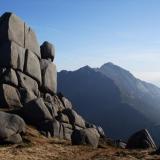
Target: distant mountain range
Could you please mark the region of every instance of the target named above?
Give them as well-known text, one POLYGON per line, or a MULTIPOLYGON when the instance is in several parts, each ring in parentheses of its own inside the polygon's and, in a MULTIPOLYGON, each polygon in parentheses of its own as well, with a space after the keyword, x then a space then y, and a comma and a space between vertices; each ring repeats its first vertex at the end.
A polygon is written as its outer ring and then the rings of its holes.
POLYGON ((88 66, 83 67, 75 71, 66 71, 64 70, 58 73, 58 91, 62 92, 72 101, 74 105, 76 110, 82 114, 89 121, 91 121, 98 125, 100 125, 104 128, 107 135, 113 138, 118 139, 126 139, 134 132, 140 129, 145 128, 151 128, 154 135, 158 128, 159 131, 160 119, 160 89, 154 85, 143 81, 136 78, 128 71, 112 63, 107 63, 98 68, 92 68, 88 66))

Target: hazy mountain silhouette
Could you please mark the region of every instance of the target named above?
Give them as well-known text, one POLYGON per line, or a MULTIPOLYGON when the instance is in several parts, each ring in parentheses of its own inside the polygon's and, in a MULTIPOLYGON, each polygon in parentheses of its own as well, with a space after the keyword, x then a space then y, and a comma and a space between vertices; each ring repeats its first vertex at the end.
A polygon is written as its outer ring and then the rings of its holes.
POLYGON ((118 87, 121 93, 121 97, 124 102, 130 104, 137 110, 145 115, 150 118, 153 122, 158 123, 159 123, 160 117, 160 88, 159 88, 154 85, 140 80, 134 77, 131 73, 124 69, 111 63, 107 63, 103 65, 98 69, 96 69, 105 75, 113 80, 118 87))
POLYGON ((92 121, 98 125, 101 125, 105 130, 108 135, 113 138, 127 138, 134 132, 140 129, 145 128, 149 128, 155 125, 160 124, 160 89, 153 85, 140 80, 136 78, 129 72, 111 63, 107 63, 99 68, 91 68, 88 66, 83 67, 75 71, 62 71, 58 73, 58 90, 64 93, 68 98, 72 100, 75 107, 88 121, 92 121))

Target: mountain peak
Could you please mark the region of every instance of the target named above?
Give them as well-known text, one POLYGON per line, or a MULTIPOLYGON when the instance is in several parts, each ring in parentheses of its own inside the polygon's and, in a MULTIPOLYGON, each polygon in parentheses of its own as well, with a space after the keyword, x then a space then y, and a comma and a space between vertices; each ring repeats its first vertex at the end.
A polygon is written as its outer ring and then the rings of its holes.
POLYGON ((82 67, 79 69, 77 70, 82 71, 89 71, 93 70, 89 65, 85 65, 87 66, 82 67))
POLYGON ((115 63, 109 62, 108 62, 104 64, 99 68, 104 68, 108 67, 106 68, 110 67, 109 68, 121 69, 125 70, 119 66, 114 64, 115 63))
POLYGON ((110 71, 115 73, 115 72, 122 75, 123 73, 123 75, 127 75, 133 77, 133 75, 127 70, 119 66, 114 64, 115 63, 109 62, 104 64, 100 67, 100 70, 110 70, 110 71))
POLYGON ((102 65, 114 65, 114 63, 110 62, 108 62, 104 64, 102 65))

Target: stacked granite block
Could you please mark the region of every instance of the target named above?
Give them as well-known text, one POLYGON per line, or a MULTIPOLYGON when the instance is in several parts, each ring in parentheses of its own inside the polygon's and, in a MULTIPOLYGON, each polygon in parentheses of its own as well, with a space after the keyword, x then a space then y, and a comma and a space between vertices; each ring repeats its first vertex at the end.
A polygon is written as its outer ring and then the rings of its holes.
POLYGON ((54 50, 53 46, 49 43, 45 42, 41 47, 41 52, 40 51, 40 47, 37 40, 36 36, 33 30, 28 26, 18 17, 12 13, 6 13, 1 16, 0 21, 0 81, 0 94, 1 92, 0 101, 0 106, 5 107, 22 107, 23 104, 40 96, 40 90, 45 93, 50 92, 52 95, 56 93, 57 84, 56 80, 57 80, 56 66, 52 62, 54 58, 54 50), (42 60, 41 58, 41 54, 42 52, 42 60))
POLYGON ((55 52, 54 46, 50 43, 46 41, 40 46, 39 45, 36 36, 34 32, 29 26, 13 13, 4 13, 0 18, 0 108, 6 108, 11 112, 17 114, 23 118, 26 123, 34 126, 43 134, 47 136, 54 136, 65 139, 72 140, 72 132, 79 130, 83 130, 87 128, 97 128, 93 125, 85 122, 85 121, 73 108, 71 102, 60 93, 56 95, 57 89, 57 76, 56 65, 54 64, 55 52))

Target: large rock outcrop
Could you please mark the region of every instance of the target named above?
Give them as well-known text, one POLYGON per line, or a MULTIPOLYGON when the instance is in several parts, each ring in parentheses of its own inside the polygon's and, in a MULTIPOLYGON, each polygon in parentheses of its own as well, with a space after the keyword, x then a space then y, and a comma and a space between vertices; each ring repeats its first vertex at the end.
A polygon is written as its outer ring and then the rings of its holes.
POLYGON ((25 123, 23 119, 16 115, 12 114, 10 114, 3 112, 0 111, 0 144, 9 143, 21 143, 22 141, 22 139, 21 134, 25 133, 26 129, 25 127, 25 123))
MULTIPOLYGON (((78 130, 83 130, 79 133, 87 134, 86 135, 88 139, 87 143, 97 147, 99 138, 105 132, 100 128, 96 128, 95 125, 90 125, 74 110, 71 102, 65 97, 61 93, 57 94, 57 75, 56 66, 53 62, 55 58, 55 51, 54 46, 50 43, 46 41, 39 47, 38 41, 34 32, 29 26, 13 13, 4 13, 0 18, 0 87, 0 107, 3 108, 8 109, 9 112, 17 114, 23 118, 26 123, 35 126, 43 134, 47 136, 54 136, 65 139, 71 140, 72 136, 75 139, 72 133, 78 130), (85 129, 87 128, 93 128, 91 129, 85 129)), ((14 138, 16 136, 9 135, 9 137, 14 138)))
POLYGON ((55 51, 53 45, 48 42, 44 42, 40 49, 36 36, 33 30, 29 26, 13 13, 4 13, 0 18, 0 35, 1 33, 0 42, 0 84, 1 88, 0 91, 2 96, 1 97, 0 106, 11 108, 22 106, 27 102, 24 100, 24 91, 27 101, 28 102, 38 98, 43 95, 49 92, 52 96, 56 94, 57 88, 57 76, 56 67, 53 63, 55 51), (11 99, 10 95, 13 91, 16 93, 11 99), (9 89, 12 90, 10 94, 9 89), (42 58, 40 57, 42 52, 42 58))
POLYGON ((150 134, 147 129, 142 129, 144 130, 141 130, 135 133, 129 138, 127 143, 126 148, 131 149, 147 149, 149 148, 156 149, 156 145, 150 134))
POLYGON ((72 144, 75 145, 80 145, 89 144, 96 148, 98 145, 100 136, 98 132, 95 128, 86 128, 88 129, 79 130, 75 130, 72 135, 72 144))

